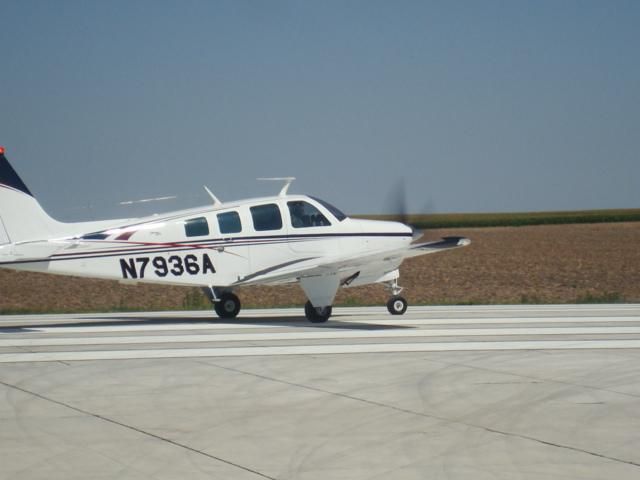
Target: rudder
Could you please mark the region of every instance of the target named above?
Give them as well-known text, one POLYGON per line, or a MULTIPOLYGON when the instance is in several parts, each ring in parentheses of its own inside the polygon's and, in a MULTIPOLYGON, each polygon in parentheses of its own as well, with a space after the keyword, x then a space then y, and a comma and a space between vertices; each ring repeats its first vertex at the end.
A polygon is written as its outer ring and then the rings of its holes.
POLYGON ((23 242, 24 241, 45 239, 55 235, 60 229, 61 224, 53 219, 45 212, 5 157, 5 149, 0 146, 0 244, 23 242))

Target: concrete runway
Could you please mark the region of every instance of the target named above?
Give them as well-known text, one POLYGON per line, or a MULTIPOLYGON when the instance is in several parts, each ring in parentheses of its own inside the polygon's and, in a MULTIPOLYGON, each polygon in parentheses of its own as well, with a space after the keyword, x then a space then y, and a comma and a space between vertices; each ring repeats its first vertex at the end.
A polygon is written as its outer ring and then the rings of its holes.
POLYGON ((306 322, 300 310, 245 310, 235 322, 219 322, 209 311, 149 314, 0 316, 0 479, 201 479, 451 479, 551 479, 640 479, 640 305, 595 306, 411 307, 403 317, 393 317, 383 308, 336 309, 330 323, 316 325, 306 322))

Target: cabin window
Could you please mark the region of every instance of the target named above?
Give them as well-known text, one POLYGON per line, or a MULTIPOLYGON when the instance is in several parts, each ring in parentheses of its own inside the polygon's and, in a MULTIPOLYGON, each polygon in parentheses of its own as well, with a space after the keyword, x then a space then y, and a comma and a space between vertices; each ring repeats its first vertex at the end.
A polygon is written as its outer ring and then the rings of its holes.
POLYGON ((208 223, 205 217, 199 217, 197 218, 189 219, 185 221, 184 225, 185 229, 185 233, 187 237, 202 236, 209 234, 209 228, 208 223))
POLYGON ((291 223, 294 228, 300 228, 315 227, 330 226, 331 224, 327 219, 316 207, 309 203, 304 201, 291 201, 287 203, 291 219, 291 223))
POLYGON ((327 202, 321 199, 314 197, 309 197, 311 198, 319 203, 324 207, 340 222, 347 218, 346 214, 345 214, 340 210, 334 206, 327 202))
POLYGON ((218 222, 219 228, 221 234, 237 233, 241 232, 242 228, 241 221, 238 212, 234 211, 229 212, 221 213, 217 215, 218 222))
POLYGON ((267 204, 258 206, 250 207, 254 228, 256 231, 279 230, 282 228, 282 219, 280 211, 276 204, 267 204))

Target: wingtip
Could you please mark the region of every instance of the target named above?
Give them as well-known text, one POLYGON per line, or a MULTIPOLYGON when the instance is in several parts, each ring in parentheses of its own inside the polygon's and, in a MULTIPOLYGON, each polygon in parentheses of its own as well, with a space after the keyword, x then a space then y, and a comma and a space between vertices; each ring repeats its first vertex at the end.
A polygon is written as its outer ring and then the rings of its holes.
POLYGON ((465 237, 450 236, 442 238, 444 239, 442 240, 451 245, 460 246, 466 246, 470 244, 471 244, 471 240, 465 237))

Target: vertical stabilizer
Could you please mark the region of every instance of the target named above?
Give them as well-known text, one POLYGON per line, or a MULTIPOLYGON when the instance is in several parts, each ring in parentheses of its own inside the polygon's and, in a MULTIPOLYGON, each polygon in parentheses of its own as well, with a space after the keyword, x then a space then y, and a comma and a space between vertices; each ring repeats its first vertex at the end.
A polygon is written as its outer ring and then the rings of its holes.
POLYGON ((45 212, 5 157, 5 149, 0 146, 0 245, 4 243, 14 243, 33 240, 41 240, 49 238, 57 234, 60 230, 61 224, 53 219, 45 212))

